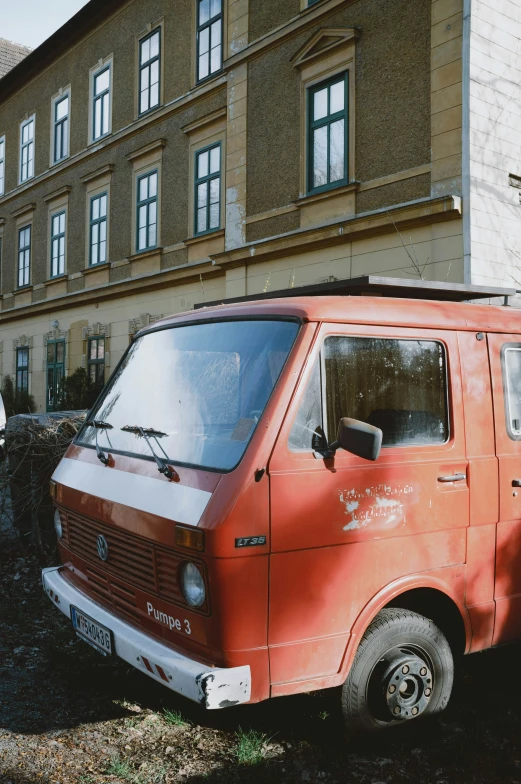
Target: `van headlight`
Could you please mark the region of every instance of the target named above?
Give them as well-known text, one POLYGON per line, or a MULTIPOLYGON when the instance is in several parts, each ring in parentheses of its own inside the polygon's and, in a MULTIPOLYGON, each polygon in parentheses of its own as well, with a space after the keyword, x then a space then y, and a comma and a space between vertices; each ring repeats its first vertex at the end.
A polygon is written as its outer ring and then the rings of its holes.
POLYGON ((56 509, 54 515, 54 525, 56 533, 59 539, 61 539, 63 535, 63 531, 61 517, 60 513, 58 509, 56 509))
POLYGON ((186 562, 182 567, 181 574, 181 586, 184 597, 190 606, 195 607, 200 607, 204 603, 206 594, 204 580, 200 570, 196 565, 190 562, 186 562))

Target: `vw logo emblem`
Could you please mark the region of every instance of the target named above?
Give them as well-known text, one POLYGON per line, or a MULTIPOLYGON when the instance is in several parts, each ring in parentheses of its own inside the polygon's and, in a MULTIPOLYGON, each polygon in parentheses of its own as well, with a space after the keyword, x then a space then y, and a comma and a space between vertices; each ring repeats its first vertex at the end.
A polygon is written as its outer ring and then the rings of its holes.
POLYGON ((97 550, 99 558, 103 561, 107 561, 108 555, 109 550, 107 541, 103 535, 99 535, 97 538, 97 550))

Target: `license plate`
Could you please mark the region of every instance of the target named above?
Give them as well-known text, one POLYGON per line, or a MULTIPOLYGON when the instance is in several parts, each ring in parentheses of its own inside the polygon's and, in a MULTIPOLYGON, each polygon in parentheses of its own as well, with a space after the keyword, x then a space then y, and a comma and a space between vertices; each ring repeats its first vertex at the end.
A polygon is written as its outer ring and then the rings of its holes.
POLYGON ((113 637, 111 631, 91 618, 75 607, 71 605, 71 618, 73 627, 79 637, 105 656, 113 655, 113 637))

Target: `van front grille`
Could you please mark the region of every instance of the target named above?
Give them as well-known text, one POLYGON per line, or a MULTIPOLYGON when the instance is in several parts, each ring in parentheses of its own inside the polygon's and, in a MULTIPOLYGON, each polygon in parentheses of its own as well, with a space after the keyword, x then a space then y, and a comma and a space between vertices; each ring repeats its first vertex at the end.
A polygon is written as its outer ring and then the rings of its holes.
MULTIPOLYGON (((86 572, 92 591, 106 602, 110 601, 114 607, 137 618, 134 588, 183 607, 188 607, 178 584, 178 569, 185 557, 170 549, 143 539, 133 534, 70 512, 62 511, 63 533, 63 542, 68 549, 88 564, 86 572), (101 534, 108 544, 108 556, 106 561, 102 561, 98 553, 98 538, 101 534)), ((205 604, 199 611, 204 613, 208 610, 205 604)))

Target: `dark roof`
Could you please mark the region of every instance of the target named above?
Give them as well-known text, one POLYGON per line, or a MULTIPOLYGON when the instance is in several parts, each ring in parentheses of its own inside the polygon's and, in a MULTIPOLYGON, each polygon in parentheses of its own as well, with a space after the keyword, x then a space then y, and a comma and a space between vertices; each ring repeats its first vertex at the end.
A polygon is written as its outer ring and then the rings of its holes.
POLYGON ((21 88, 23 84, 39 73, 68 49, 83 38, 86 34, 97 26, 130 0, 90 0, 69 20, 39 46, 28 54, 4 76, 0 80, 0 103, 21 88))
POLYGON ((14 43, 0 37, 0 79, 3 77, 32 51, 29 47, 14 43))

